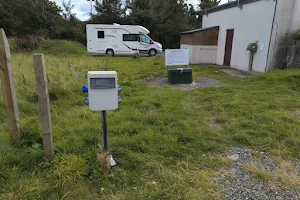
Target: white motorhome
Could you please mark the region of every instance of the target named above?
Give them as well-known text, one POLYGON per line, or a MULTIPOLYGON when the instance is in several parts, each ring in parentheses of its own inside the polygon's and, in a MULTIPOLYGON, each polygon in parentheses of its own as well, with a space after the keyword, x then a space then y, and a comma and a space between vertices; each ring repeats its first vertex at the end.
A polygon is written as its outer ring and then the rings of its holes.
POLYGON ((123 25, 115 24, 111 25, 103 24, 89 24, 86 26, 87 40, 87 46, 88 52, 98 54, 106 54, 110 56, 117 55, 130 55, 138 52, 142 53, 146 53, 150 56, 155 56, 163 51, 161 44, 152 40, 148 35, 150 31, 144 27, 136 25, 123 25))

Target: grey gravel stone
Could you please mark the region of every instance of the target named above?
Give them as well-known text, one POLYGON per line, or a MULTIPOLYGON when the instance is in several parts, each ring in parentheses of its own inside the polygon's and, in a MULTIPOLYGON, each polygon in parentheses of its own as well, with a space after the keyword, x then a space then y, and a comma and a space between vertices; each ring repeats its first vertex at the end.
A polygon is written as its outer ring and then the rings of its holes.
POLYGON ((212 86, 221 86, 221 83, 218 81, 214 79, 206 78, 201 78, 203 77, 196 79, 198 80, 190 84, 171 84, 169 83, 167 78, 156 78, 149 81, 146 81, 145 83, 151 86, 163 86, 168 85, 174 88, 177 88, 185 90, 191 90, 197 88, 202 88, 212 86))
MULTIPOLYGON (((257 154, 257 152, 252 151, 247 148, 241 148, 233 147, 228 150, 223 157, 229 157, 235 155, 239 155, 237 159, 233 159, 231 164, 226 172, 220 172, 217 176, 216 181, 223 187, 225 199, 232 200, 242 200, 246 199, 253 200, 300 200, 300 190, 288 190, 277 191, 273 188, 263 183, 252 175, 247 172, 243 170, 243 165, 247 164, 251 164, 255 165, 259 169, 274 172, 279 167, 279 163, 277 163, 270 158, 268 154, 261 152, 261 153, 258 159, 253 159, 254 153, 257 154)), ((299 167, 297 161, 292 161, 292 162, 296 172, 299 173, 299 167)))

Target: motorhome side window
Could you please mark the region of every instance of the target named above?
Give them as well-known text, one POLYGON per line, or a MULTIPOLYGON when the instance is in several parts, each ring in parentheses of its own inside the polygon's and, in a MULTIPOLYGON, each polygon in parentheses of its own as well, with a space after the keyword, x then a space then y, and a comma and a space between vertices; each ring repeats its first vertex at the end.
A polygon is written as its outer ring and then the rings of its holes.
POLYGON ((104 31, 98 31, 98 38, 103 39, 104 37, 104 31))
POLYGON ((138 41, 139 35, 137 34, 123 34, 123 41, 138 41))
POLYGON ((149 44, 151 43, 150 39, 144 35, 142 35, 140 36, 141 42, 149 44))

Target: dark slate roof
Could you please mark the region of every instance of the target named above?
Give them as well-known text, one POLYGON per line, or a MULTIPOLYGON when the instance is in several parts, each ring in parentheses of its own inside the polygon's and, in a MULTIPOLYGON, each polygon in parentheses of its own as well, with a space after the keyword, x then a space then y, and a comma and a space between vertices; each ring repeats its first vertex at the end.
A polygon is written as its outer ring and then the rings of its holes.
POLYGON ((211 26, 213 27, 208 27, 192 30, 179 33, 181 35, 185 34, 189 34, 201 31, 212 29, 219 28, 219 26, 211 26))
POLYGON ((254 3, 262 0, 235 0, 237 1, 228 2, 230 3, 223 4, 219 6, 213 7, 205 10, 204 13, 205 14, 207 14, 220 11, 223 10, 229 9, 234 7, 241 6, 245 5, 246 4, 254 3))

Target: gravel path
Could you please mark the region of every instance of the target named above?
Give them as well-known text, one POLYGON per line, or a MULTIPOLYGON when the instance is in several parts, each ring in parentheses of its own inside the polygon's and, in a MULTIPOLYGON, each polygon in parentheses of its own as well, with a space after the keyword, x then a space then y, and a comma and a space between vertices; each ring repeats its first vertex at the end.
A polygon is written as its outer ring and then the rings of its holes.
POLYGON ((202 88, 212 86, 221 86, 221 83, 218 81, 214 79, 206 78, 201 78, 203 77, 196 79, 198 80, 190 84, 171 84, 169 83, 167 78, 156 78, 149 81, 146 81, 145 83, 151 86, 163 86, 168 85, 174 88, 179 88, 185 90, 191 90, 197 88, 202 88))
MULTIPOLYGON (((245 200, 249 199, 254 200, 300 200, 300 189, 283 190, 278 184, 274 185, 270 183, 264 183, 256 178, 251 174, 247 172, 243 169, 243 165, 248 164, 255 166, 259 170, 274 172, 272 173, 276 174, 276 169, 279 168, 288 172, 288 169, 283 169, 280 164, 274 161, 270 158, 268 154, 261 152, 250 151, 249 149, 245 148, 232 148, 223 156, 233 160, 228 170, 217 173, 216 182, 223 186, 225 199, 232 200, 245 200), (254 155, 259 155, 257 158, 253 158, 254 155)), ((300 169, 296 161, 290 163, 293 165, 293 170, 299 179, 300 169)))

